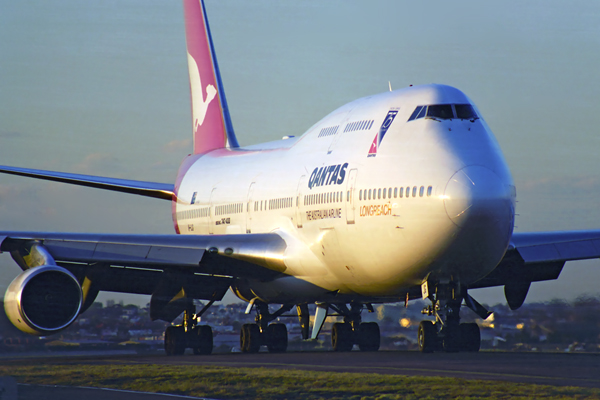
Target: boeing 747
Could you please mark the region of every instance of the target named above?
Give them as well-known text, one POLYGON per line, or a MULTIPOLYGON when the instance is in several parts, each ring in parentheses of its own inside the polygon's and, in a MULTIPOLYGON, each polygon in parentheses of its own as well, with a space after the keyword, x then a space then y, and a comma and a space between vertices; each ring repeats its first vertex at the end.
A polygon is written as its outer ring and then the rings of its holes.
POLYGON ((420 351, 479 351, 481 335, 477 324, 460 322, 460 308, 465 305, 484 320, 490 313, 468 293, 472 289, 502 285, 511 310, 522 306, 532 282, 557 279, 566 261, 600 257, 600 231, 513 233, 517 190, 500 148, 477 106, 458 88, 436 84, 413 86, 358 99, 326 115, 301 136, 241 148, 235 136, 204 7, 203 0, 184 0, 185 25, 192 105, 193 153, 182 161, 174 185, 2 166, 0 172, 156 198, 170 203, 175 235, 151 235, 0 231, 0 250, 9 253, 23 271, 10 285, 5 296, 5 310, 13 324, 26 333, 49 336, 66 328, 93 303, 100 290, 151 295, 150 318, 172 322, 183 313, 183 324, 165 329, 165 350, 168 355, 182 354, 189 347, 197 354, 210 354, 213 347, 212 328, 199 322, 204 312, 215 302, 221 300, 229 288, 257 312, 256 323, 241 328, 241 351, 253 353, 265 344, 272 353, 286 351, 288 339, 286 325, 275 321, 295 308, 300 321, 303 339, 317 339, 326 318, 332 313, 344 319, 332 325, 332 346, 335 351, 350 351, 355 344, 363 351, 378 351, 381 342, 378 324, 361 322, 361 312, 378 304, 425 299, 431 304, 423 310, 436 321, 422 320, 417 334, 420 351), (205 306, 197 311, 192 300, 205 300, 205 306), (308 304, 316 304, 312 325, 308 304))

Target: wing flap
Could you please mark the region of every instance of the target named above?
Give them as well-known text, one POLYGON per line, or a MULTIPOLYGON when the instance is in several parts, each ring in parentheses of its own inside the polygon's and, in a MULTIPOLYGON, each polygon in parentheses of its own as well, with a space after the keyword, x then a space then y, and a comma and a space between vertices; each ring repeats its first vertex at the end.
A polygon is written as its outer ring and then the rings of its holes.
POLYGON ((21 232, 0 232, 0 238, 5 237, 0 246, 0 251, 9 251, 23 270, 30 267, 25 259, 30 243, 41 243, 49 252, 57 263, 101 264, 125 267, 169 269, 176 268, 187 268, 196 273, 244 277, 267 278, 284 272, 283 253, 286 247, 285 241, 278 234, 230 235, 197 235, 193 236, 173 235, 136 235, 63 233, 21 232))

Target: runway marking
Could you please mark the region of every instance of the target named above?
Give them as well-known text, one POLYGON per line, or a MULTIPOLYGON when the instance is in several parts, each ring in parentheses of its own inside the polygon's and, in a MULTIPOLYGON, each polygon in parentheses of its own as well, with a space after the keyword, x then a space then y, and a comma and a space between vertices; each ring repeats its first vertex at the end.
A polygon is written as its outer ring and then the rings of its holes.
MULTIPOLYGON (((538 379, 552 381, 563 379, 574 380, 584 382, 590 382, 599 383, 600 379, 584 378, 579 378, 556 376, 523 375, 506 373, 453 370, 422 368, 410 368, 387 366, 348 366, 326 365, 302 364, 251 362, 246 363, 240 362, 216 362, 204 361, 196 362, 178 361, 176 365, 197 365, 226 366, 240 368, 252 366, 267 367, 291 367, 311 369, 345 369, 349 370, 358 369, 363 370, 368 369, 390 371, 388 370, 415 372, 439 374, 445 374, 472 375, 486 377, 484 376, 504 378, 538 379)), ((134 361, 122 361, 123 363, 148 364, 153 364, 152 362, 134 361)))
POLYGON ((73 389, 71 388, 82 389, 87 389, 107 391, 125 393, 137 394, 159 396, 175 398, 189 399, 200 400, 219 400, 217 399, 207 398, 190 396, 171 394, 165 393, 147 392, 119 389, 106 388, 94 387, 73 386, 57 385, 53 385, 31 384, 18 383, 17 385, 21 386, 47 387, 73 389))

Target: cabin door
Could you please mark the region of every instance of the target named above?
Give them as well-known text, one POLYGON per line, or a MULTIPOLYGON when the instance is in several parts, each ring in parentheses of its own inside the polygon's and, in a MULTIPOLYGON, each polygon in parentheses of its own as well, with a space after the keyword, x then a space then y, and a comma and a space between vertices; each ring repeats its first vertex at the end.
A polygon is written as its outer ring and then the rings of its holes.
POLYGON ((295 215, 297 228, 302 228, 302 212, 304 208, 303 205, 304 200, 303 195, 304 189, 306 185, 306 175, 302 175, 299 182, 297 189, 296 206, 296 213, 295 215))
POLYGON ((213 234, 214 233, 214 229, 216 222, 215 211, 216 213, 216 195, 217 189, 218 188, 214 187, 211 192, 209 203, 210 208, 209 209, 209 234, 213 234))
POLYGON ((347 183, 345 197, 346 210, 346 214, 347 224, 355 224, 356 192, 356 187, 357 169, 351 169, 349 175, 347 183))
POLYGON ((255 208, 255 206, 253 200, 253 193, 256 185, 255 181, 254 183, 253 181, 249 187, 246 206, 246 233, 251 233, 252 219, 254 214, 255 208))

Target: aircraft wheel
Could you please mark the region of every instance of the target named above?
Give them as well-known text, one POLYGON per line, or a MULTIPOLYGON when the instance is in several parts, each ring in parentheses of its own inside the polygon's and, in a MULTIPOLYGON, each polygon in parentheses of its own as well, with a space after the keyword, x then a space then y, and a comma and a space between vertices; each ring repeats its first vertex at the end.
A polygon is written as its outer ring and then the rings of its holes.
POLYGON ((472 352, 479 352, 480 348, 481 341, 480 330, 476 323, 465 323, 460 325, 461 347, 461 351, 472 352))
POLYGON ((186 340, 184 328, 181 326, 168 326, 165 331, 164 347, 167 356, 181 355, 184 354, 186 346, 186 340))
POLYGON ((443 346, 443 350, 446 352, 457 352, 461 350, 461 331, 459 326, 446 326, 444 329, 444 334, 442 342, 443 346))
POLYGON ((354 333, 350 324, 346 323, 334 323, 332 329, 331 338, 334 351, 342 352, 346 352, 351 351, 354 344, 354 333))
POLYGON ((434 324, 430 321, 421 321, 419 325, 418 332, 418 346, 420 351, 424 353, 430 353, 436 350, 438 346, 438 339, 436 330, 434 324))
POLYGON ((260 348, 260 330, 257 324, 243 324, 240 337, 240 347, 242 352, 247 353, 257 353, 260 348))
POLYGON ((285 324, 275 323, 277 324, 270 324, 267 329, 267 337, 268 341, 267 346, 269 352, 276 353, 285 352, 287 348, 288 344, 288 334, 287 329, 285 324))
POLYGON ((380 346, 380 330, 378 324, 374 322, 368 323, 362 323, 359 325, 358 338, 358 344, 361 351, 378 351, 380 346))
POLYGON ((213 347, 213 339, 212 328, 206 324, 201 326, 197 326, 191 333, 194 341, 193 352, 196 355, 208 355, 212 353, 213 347))

